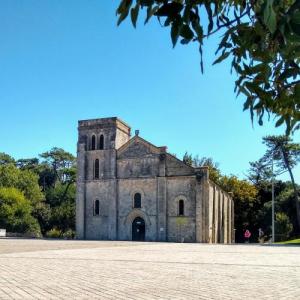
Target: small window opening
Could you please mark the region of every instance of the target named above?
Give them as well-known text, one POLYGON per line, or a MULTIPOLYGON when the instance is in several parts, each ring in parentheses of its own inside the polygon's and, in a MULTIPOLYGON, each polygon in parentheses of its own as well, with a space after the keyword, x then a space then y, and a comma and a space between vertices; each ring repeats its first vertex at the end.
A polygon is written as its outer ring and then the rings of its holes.
POLYGON ((100 201, 98 200, 96 200, 94 206, 94 215, 98 216, 100 213, 100 201))
POLYGON ((96 137, 94 134, 92 137, 91 148, 91 150, 95 150, 96 148, 96 137))
POLYGON ((104 137, 105 136, 101 135, 99 141, 99 149, 102 150, 104 149, 104 137))
POLYGON ((134 196, 134 208, 141 208, 141 195, 140 193, 136 193, 134 196))
POLYGON ((179 200, 179 216, 183 216, 184 214, 184 200, 179 200))
POLYGON ((99 159, 96 159, 95 162, 94 171, 95 169, 94 177, 95 179, 99 179, 99 174, 100 176, 99 171, 99 159))

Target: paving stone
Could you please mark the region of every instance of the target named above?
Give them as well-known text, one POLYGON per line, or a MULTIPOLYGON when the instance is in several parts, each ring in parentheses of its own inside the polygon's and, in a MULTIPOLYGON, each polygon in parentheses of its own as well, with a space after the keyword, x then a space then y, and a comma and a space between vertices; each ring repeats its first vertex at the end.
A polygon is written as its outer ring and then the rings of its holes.
POLYGON ((97 241, 66 241, 44 240, 8 239, 0 239, 0 299, 145 299, 292 299, 300 299, 300 247, 288 247, 253 245, 219 245, 197 244, 121 242, 97 241))

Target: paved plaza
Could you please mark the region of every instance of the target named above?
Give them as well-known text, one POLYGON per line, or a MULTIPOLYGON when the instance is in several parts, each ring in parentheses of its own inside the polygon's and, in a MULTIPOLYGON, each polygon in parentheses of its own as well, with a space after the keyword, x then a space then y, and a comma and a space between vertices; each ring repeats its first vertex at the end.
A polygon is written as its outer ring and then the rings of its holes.
POLYGON ((300 299, 300 247, 295 247, 248 245, 217 245, 195 244, 155 243, 92 241, 68 241, 46 240, 12 239, 0 239, 0 299, 183 299, 300 299))

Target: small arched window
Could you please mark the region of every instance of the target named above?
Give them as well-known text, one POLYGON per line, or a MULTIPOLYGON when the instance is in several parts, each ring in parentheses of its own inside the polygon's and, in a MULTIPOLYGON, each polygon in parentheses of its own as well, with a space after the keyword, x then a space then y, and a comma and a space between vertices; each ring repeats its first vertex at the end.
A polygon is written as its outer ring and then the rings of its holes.
POLYGON ((94 135, 92 135, 91 148, 91 150, 95 150, 96 148, 96 136, 94 135))
POLYGON ((141 194, 139 193, 135 193, 134 198, 134 208, 141 208, 141 194))
POLYGON ((97 216, 100 214, 100 201, 99 200, 95 200, 94 207, 94 215, 97 216))
POLYGON ((104 148, 104 136, 102 135, 100 135, 99 142, 99 150, 103 150, 104 148))
POLYGON ((97 159, 95 160, 94 169, 94 177, 95 179, 99 179, 99 174, 100 176, 99 171, 99 159, 97 159))
POLYGON ((183 216, 184 214, 184 200, 180 199, 182 200, 179 200, 178 205, 178 212, 179 216, 183 216))

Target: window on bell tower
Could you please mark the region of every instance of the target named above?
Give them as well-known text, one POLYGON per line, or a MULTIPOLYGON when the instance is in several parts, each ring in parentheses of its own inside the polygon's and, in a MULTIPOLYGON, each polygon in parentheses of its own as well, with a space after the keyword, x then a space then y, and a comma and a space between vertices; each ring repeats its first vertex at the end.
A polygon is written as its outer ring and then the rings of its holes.
POLYGON ((99 171, 99 159, 96 159, 94 165, 94 179, 99 179, 100 176, 99 171))
POLYGON ((94 135, 92 135, 91 148, 91 150, 95 150, 96 148, 96 136, 94 135))
POLYGON ((104 148, 104 136, 102 135, 100 135, 99 144, 99 150, 103 150, 104 148))

